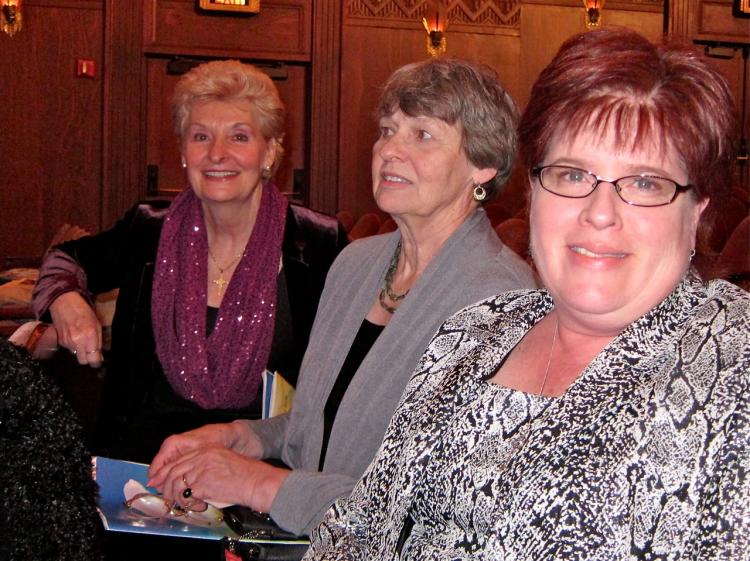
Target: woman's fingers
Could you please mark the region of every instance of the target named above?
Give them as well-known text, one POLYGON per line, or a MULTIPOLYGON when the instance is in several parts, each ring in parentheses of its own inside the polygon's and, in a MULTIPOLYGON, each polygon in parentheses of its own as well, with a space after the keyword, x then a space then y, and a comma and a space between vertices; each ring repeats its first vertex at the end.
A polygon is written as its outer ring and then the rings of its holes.
POLYGON ((102 355, 101 350, 94 350, 90 351, 85 351, 85 362, 82 364, 87 364, 92 367, 98 367, 102 365, 103 359, 102 355))
POLYGON ((184 504, 188 501, 203 500, 228 504, 242 504, 261 511, 268 511, 280 486, 289 472, 258 460, 249 458, 225 448, 212 447, 191 452, 183 456, 177 461, 162 468, 163 484, 156 486, 166 497, 184 504), (190 496, 185 498, 187 488, 190 496))
POLYGON ((149 474, 152 480, 158 484, 165 478, 161 470, 164 466, 177 460, 182 456, 190 452, 211 446, 224 446, 226 438, 224 433, 233 429, 232 424, 211 424, 186 432, 168 437, 162 444, 158 452, 151 463, 149 474))
POLYGON ((70 350, 79 364, 96 367, 102 364, 102 339, 101 326, 94 312, 83 298, 78 293, 68 292, 58 297, 50 307, 53 322, 58 334, 58 341, 60 345, 70 350))

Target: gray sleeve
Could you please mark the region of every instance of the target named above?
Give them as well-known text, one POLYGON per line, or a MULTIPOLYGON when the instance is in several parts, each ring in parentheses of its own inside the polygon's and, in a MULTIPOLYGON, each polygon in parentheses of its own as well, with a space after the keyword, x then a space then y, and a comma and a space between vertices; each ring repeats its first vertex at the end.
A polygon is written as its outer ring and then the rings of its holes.
POLYGON ((277 459, 281 458, 282 447, 285 440, 285 436, 289 420, 289 412, 269 419, 251 421, 247 421, 249 428, 254 432, 261 442, 262 450, 262 459, 273 458, 277 459))
POLYGON ((344 475, 300 470, 293 470, 280 488, 272 505, 270 514, 276 523, 286 530, 299 534, 309 535, 322 519, 324 514, 337 498, 348 495, 354 487, 357 480, 344 475))

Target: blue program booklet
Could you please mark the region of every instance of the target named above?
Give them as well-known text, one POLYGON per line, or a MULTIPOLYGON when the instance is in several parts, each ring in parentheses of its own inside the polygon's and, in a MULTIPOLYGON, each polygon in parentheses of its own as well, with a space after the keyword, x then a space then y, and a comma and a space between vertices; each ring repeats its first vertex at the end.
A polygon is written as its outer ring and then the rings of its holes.
MULTIPOLYGON (((99 511, 105 528, 110 531, 150 534, 213 540, 219 540, 225 536, 237 537, 235 533, 224 523, 213 527, 205 527, 183 523, 176 520, 164 518, 150 518, 137 515, 126 507, 123 489, 126 483, 132 479, 146 486, 148 465, 144 464, 112 459, 94 455, 92 459, 93 476, 99 487, 99 511)), ((146 488, 151 492, 157 492, 152 488, 146 488)))

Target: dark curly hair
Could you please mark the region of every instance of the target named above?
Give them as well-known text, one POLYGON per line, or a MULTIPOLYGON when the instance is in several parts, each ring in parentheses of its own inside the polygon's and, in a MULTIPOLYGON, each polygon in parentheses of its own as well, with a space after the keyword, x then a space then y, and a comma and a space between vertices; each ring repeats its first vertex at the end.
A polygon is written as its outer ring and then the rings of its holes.
POLYGON ((56 386, 46 377, 24 349, 16 347, 0 339, 0 446, 2 461, 0 471, 0 560, 61 559, 68 561, 101 560, 99 541, 102 531, 100 519, 96 511, 97 487, 91 476, 91 457, 83 443, 82 432, 77 420, 56 386))

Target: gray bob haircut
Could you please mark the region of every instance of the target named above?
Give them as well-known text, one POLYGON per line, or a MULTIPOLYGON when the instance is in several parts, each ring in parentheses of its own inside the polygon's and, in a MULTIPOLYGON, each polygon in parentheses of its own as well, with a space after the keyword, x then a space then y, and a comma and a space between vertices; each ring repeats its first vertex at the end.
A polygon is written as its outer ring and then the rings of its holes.
POLYGON ((497 175, 485 184, 489 199, 498 193, 508 180, 514 164, 518 144, 516 130, 518 111, 514 101, 499 82, 496 72, 489 67, 454 58, 438 58, 406 65, 396 70, 386 82, 376 113, 377 118, 388 116, 398 110, 411 117, 424 116, 440 119, 450 125, 458 126, 462 134, 462 147, 469 161, 478 168, 497 168, 497 175))

